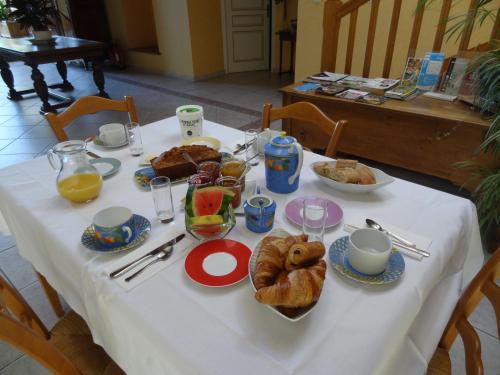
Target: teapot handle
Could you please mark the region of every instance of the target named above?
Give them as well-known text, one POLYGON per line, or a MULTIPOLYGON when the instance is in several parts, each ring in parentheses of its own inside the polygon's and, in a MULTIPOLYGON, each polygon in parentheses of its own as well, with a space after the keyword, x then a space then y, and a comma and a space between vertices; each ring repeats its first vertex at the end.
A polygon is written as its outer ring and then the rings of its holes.
POLYGON ((54 170, 60 170, 61 166, 60 160, 58 156, 54 153, 53 149, 49 149, 51 150, 48 150, 47 155, 48 160, 51 166, 54 170))
POLYGON ((295 180, 299 177, 303 163, 303 149, 301 145, 298 142, 294 145, 297 147, 298 157, 298 163, 297 168, 294 174, 288 178, 288 184, 291 185, 295 182, 295 180))

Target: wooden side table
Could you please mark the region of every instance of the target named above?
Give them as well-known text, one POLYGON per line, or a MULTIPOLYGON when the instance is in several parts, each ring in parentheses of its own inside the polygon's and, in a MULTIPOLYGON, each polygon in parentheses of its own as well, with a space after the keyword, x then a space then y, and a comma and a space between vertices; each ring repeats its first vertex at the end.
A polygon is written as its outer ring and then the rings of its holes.
POLYGON ((94 81, 98 89, 98 96, 109 98, 104 89, 105 80, 102 70, 102 63, 105 47, 104 43, 76 38, 57 36, 53 45, 32 45, 28 38, 18 38, 12 39, 0 38, 0 71, 2 78, 9 89, 7 98, 11 100, 22 100, 24 95, 35 92, 42 102, 40 113, 51 112, 57 112, 57 109, 67 106, 72 103, 73 99, 48 89, 57 88, 66 91, 72 90, 73 86, 67 79, 67 70, 65 61, 69 60, 85 58, 92 62, 94 81), (14 78, 7 60, 22 61, 32 69, 33 89, 21 90, 16 90, 14 86, 14 78), (40 64, 55 63, 62 80, 60 84, 47 85, 43 75, 38 68, 40 64), (57 104, 49 104, 49 96, 63 101, 57 104))

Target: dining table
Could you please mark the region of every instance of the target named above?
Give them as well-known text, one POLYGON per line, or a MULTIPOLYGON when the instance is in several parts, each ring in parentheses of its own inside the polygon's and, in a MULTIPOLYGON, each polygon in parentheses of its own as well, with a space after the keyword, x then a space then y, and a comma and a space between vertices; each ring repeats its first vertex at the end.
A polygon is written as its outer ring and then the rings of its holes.
MULTIPOLYGON (((361 217, 369 217, 430 239, 430 257, 420 259, 404 256, 405 270, 400 280, 386 285, 368 285, 356 282, 338 273, 325 255, 327 270, 321 297, 310 314, 296 322, 288 321, 257 301, 249 277, 234 285, 216 288, 197 284, 185 274, 185 257, 197 243, 192 237, 187 248, 176 244, 173 257, 164 268, 131 289, 124 288, 106 273, 112 266, 135 251, 112 254, 91 251, 81 244, 82 233, 98 211, 111 206, 124 206, 151 221, 151 234, 140 248, 149 250, 186 231, 181 199, 186 195, 187 183, 172 185, 175 220, 163 225, 156 217, 151 192, 140 188, 134 179, 134 172, 140 168, 141 157, 133 157, 128 148, 106 149, 90 143, 88 149, 103 157, 114 157, 122 162, 118 173, 105 179, 99 197, 87 204, 75 204, 63 199, 56 190, 56 173, 43 156, 0 170, 0 211, 10 232, 15 236, 18 250, 87 323, 94 339, 127 374, 424 374, 460 294, 480 268, 484 260, 475 205, 469 200, 401 179, 370 193, 356 194, 334 190, 320 181, 311 168, 313 162, 331 160, 323 156, 305 150, 298 191, 288 194, 275 194, 266 189, 264 160, 261 156, 245 178, 256 182, 277 204, 274 226, 298 235, 302 230, 285 217, 285 205, 299 196, 327 197, 343 209, 343 222, 325 231, 324 242, 327 249, 336 239, 348 235, 343 225, 361 217)), ((183 142, 178 121, 174 116, 141 127, 144 152, 157 155, 183 142)), ((203 135, 220 139, 222 151, 229 151, 245 139, 243 131, 204 120, 203 135)), ((253 233, 245 227, 245 217, 237 216, 235 226, 226 238, 244 243, 251 251, 266 234, 253 233)))

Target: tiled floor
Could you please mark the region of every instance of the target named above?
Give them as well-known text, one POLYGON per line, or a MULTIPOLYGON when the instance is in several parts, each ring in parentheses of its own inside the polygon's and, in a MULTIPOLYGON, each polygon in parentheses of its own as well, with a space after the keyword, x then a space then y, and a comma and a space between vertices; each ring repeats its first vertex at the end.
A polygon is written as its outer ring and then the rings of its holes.
MULTIPOLYGON (((186 103, 203 105, 206 119, 237 128, 258 127, 263 103, 269 102, 279 106, 282 100, 276 89, 288 83, 289 77, 285 75, 281 78, 266 72, 258 72, 235 74, 200 82, 192 82, 128 70, 106 72, 106 91, 114 98, 133 95, 141 124, 146 124, 175 114, 175 108, 186 103)), ((6 87, 0 81, 0 168, 44 154, 57 141, 44 119, 38 112, 40 103, 36 97, 18 102, 12 102, 6 99, 6 87)), ((19 255, 13 237, 0 235, 0 274, 9 279, 27 300, 48 327, 52 327, 56 320, 42 291, 30 264, 19 255)), ((483 359, 485 363, 486 374, 500 374, 500 348, 493 309, 488 302, 483 301, 471 318, 471 322, 476 328, 483 344, 483 359)), ((0 342, 0 375, 15 375, 48 374, 46 370, 21 353, 0 342)), ((96 134, 97 129, 102 123, 127 120, 119 113, 102 113, 78 120, 68 130, 71 138, 83 138, 96 134)), ((76 97, 93 94, 96 90, 90 73, 77 66, 69 66, 68 77, 76 89, 72 94, 76 97)), ((394 175, 457 194, 457 189, 444 181, 385 166, 385 170, 394 175)), ((17 88, 31 87, 30 72, 25 66, 17 63, 12 65, 17 88)), ((464 374, 462 343, 459 338, 452 350, 454 374, 464 374)), ((57 82, 59 78, 55 67, 43 66, 42 71, 49 83, 57 82)))

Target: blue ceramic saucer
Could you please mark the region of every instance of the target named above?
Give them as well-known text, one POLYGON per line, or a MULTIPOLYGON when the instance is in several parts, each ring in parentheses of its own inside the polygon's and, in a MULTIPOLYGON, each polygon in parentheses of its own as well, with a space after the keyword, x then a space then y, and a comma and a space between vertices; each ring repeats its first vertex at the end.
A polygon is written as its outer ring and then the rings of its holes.
POLYGON ((349 263, 347 256, 349 237, 345 236, 338 239, 329 247, 329 258, 332 265, 335 269, 343 275, 351 279, 361 283, 377 285, 391 283, 399 279, 403 273, 405 268, 405 263, 402 255, 397 251, 393 250, 389 258, 388 264, 384 272, 376 275, 368 275, 355 270, 349 263))
POLYGON ((134 240, 127 244, 122 246, 113 248, 105 247, 97 240, 95 234, 94 230, 92 226, 87 227, 81 237, 81 241, 84 246, 90 250, 105 253, 115 253, 124 251, 132 249, 142 245, 147 238, 149 234, 151 229, 151 225, 150 221, 146 218, 142 216, 134 214, 134 218, 136 229, 136 234, 134 240))

